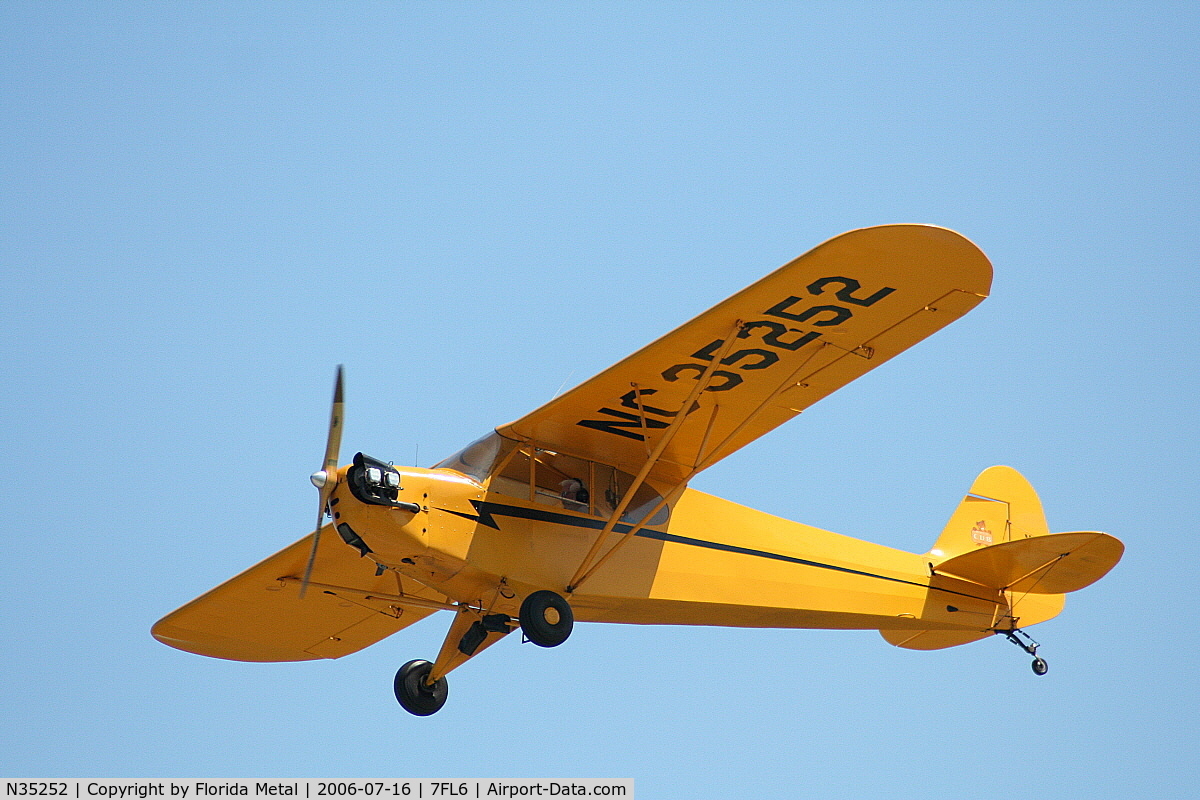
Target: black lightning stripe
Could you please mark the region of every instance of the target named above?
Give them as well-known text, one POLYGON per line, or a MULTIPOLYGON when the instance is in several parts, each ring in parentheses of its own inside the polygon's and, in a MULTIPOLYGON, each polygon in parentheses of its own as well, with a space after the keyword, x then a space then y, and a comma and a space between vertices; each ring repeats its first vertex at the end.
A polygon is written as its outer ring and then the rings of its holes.
MULTIPOLYGON (((971 594, 904 579, 767 551, 693 538, 647 528, 643 528, 634 535, 639 537, 670 543, 703 548, 779 561, 904 584, 992 602, 992 598, 983 598, 971 594)), ((445 509, 440 510, 500 531, 496 516, 517 518, 601 531, 605 525, 604 520, 574 516, 543 509, 525 507, 487 501, 470 500, 477 513, 473 514, 445 509)), ((614 528, 615 533, 626 533, 634 527, 629 524, 618 524, 614 528)))

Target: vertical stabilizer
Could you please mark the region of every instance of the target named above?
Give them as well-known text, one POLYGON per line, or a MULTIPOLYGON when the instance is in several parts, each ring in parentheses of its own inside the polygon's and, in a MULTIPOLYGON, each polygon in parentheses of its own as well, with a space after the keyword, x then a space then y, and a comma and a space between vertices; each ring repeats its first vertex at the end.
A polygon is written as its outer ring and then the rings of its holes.
POLYGON ((1005 466, 994 466, 981 473, 955 511, 928 555, 937 562, 990 545, 1049 534, 1048 527, 1039 497, 1029 482, 1015 469, 1005 466))

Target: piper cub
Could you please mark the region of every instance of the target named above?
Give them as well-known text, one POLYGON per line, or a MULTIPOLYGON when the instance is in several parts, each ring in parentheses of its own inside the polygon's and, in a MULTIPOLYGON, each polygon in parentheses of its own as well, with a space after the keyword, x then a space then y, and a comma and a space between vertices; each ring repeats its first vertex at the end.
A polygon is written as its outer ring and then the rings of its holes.
POLYGON ((1124 553, 1120 540, 1101 532, 1050 533, 1037 493, 1015 469, 996 465, 979 475, 928 553, 914 554, 789 521, 689 488, 693 476, 970 311, 989 294, 992 271, 987 257, 969 240, 945 228, 905 224, 858 229, 831 239, 534 412, 493 431, 431 468, 403 467, 358 453, 347 466, 338 463, 343 414, 342 368, 337 373, 324 461, 311 478, 320 493, 316 531, 166 616, 151 631, 159 641, 185 651, 225 659, 264 662, 337 658, 360 650, 440 610, 452 612, 449 630, 436 659, 408 661, 394 676, 395 696, 407 711, 422 716, 436 713, 447 699, 447 674, 519 628, 523 638, 543 648, 562 645, 576 621, 642 624, 877 630, 894 646, 932 651, 1001 634, 1031 655, 1035 674, 1048 669, 1024 628, 1058 615, 1068 594, 1105 576, 1124 553))

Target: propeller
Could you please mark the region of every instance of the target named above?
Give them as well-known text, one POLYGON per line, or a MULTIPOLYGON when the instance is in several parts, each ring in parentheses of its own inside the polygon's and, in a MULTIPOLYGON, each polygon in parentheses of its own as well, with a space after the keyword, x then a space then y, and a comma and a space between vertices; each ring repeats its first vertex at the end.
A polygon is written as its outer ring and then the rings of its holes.
POLYGON ((324 518, 327 511, 329 499, 337 483, 337 471, 343 420, 343 365, 337 366, 331 413, 324 458, 321 469, 311 475, 310 480, 319 490, 319 511, 313 538, 313 543, 301 584, 299 595, 303 600, 310 580, 318 548, 324 518))

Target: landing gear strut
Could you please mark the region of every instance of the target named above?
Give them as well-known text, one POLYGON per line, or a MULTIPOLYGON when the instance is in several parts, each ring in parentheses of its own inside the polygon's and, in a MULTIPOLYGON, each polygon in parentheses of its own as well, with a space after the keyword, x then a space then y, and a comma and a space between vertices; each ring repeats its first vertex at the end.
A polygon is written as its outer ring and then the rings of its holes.
MULTIPOLYGON (((429 682, 436 664, 423 660, 413 660, 403 665, 394 676, 394 692, 397 700, 404 709, 417 716, 429 716, 440 710, 446 702, 448 691, 445 674, 513 630, 512 618, 502 613, 486 613, 461 603, 436 661, 438 680, 429 682)), ((539 590, 528 595, 520 607, 519 622, 526 638, 541 647, 553 647, 565 642, 573 628, 573 612, 567 600, 553 591, 539 590)))
POLYGON ((409 712, 418 716, 427 716, 433 714, 442 708, 447 699, 448 687, 445 676, 430 685, 427 680, 433 665, 426 660, 413 660, 402 666, 396 674, 394 682, 394 692, 399 703, 409 712))
POLYGON ((1022 649, 1034 658, 1030 666, 1034 673, 1039 676, 1045 675, 1048 670, 1047 662, 1042 658, 1037 656, 1037 650, 1040 645, 1020 628, 1014 628, 1005 630, 998 630, 994 632, 1004 634, 1008 640, 1022 649), (1028 643, 1018 638, 1017 634, 1024 638, 1028 643))

